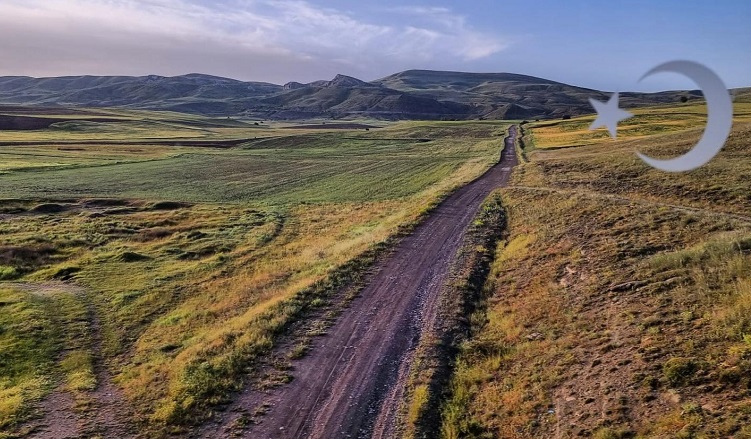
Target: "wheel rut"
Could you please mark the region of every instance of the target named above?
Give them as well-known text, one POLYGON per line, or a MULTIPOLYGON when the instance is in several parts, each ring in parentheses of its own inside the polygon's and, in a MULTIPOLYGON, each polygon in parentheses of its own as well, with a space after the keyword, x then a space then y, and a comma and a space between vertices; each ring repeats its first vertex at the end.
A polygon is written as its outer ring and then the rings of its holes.
POLYGON ((321 439, 389 437, 396 422, 413 351, 423 329, 430 325, 441 289, 447 280, 452 263, 467 231, 481 204, 493 190, 508 185, 513 168, 517 163, 515 144, 518 128, 514 125, 505 139, 499 162, 480 177, 450 195, 408 237, 404 238, 388 256, 378 263, 361 293, 337 319, 326 335, 315 339, 307 356, 294 362, 293 382, 264 393, 250 389, 239 397, 242 407, 237 407, 211 432, 202 432, 201 438, 245 437, 254 439, 309 438, 321 439), (232 427, 239 417, 237 410, 252 412, 262 405, 265 413, 257 422, 237 430, 232 427))

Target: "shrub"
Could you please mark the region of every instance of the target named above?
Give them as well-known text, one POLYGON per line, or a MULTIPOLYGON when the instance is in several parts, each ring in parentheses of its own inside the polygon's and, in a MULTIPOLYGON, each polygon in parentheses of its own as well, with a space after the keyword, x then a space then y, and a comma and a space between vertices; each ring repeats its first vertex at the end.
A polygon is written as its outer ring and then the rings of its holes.
POLYGON ((624 439, 632 437, 633 435, 632 433, 626 430, 620 429, 615 429, 607 427, 598 429, 593 436, 594 439, 624 439))
POLYGON ((665 379, 669 385, 674 386, 684 385, 694 376, 698 369, 698 367, 695 361, 691 359, 680 357, 675 357, 666 361, 663 365, 663 374, 665 379))
POLYGON ((12 279, 18 276, 17 269, 16 271, 15 267, 0 265, 0 280, 7 280, 12 279))
POLYGON ((150 257, 134 252, 130 251, 126 251, 117 256, 116 260, 123 262, 136 262, 148 260, 150 259, 150 257))

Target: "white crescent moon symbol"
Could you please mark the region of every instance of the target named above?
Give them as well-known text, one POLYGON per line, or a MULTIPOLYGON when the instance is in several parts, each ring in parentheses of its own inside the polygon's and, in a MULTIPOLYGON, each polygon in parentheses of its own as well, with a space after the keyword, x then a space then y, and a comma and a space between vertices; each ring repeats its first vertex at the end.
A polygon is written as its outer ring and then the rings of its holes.
POLYGON ((732 102, 728 90, 720 78, 712 71, 703 65, 690 61, 672 61, 660 65, 647 72, 640 80, 659 72, 672 72, 682 74, 693 80, 703 92, 707 105, 707 124, 701 139, 690 152, 673 159, 665 160, 654 159, 640 153, 636 154, 648 164, 660 170, 671 172, 680 172, 689 171, 700 167, 709 162, 723 147, 731 131, 733 113, 732 102))

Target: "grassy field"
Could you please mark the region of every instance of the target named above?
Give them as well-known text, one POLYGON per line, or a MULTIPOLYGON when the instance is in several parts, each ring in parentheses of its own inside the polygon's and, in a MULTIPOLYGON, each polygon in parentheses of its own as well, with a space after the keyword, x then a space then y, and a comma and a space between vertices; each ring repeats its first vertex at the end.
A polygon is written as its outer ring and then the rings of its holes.
MULTIPOLYGON (((51 395, 71 394, 70 412, 85 420, 111 408, 98 392, 104 380, 113 380, 134 421, 153 436, 175 432, 210 415, 212 407, 252 377, 270 386, 288 379, 281 363, 275 376, 258 376, 253 369, 291 323, 310 313, 335 309, 334 287, 356 275, 377 247, 418 218, 449 190, 479 175, 497 158, 505 125, 487 122, 406 122, 371 130, 303 129, 274 124, 206 119, 178 114, 96 110, 121 121, 67 123, 44 130, 0 132, 0 362, 0 438, 22 435, 51 395)), ((703 168, 686 174, 666 174, 645 166, 633 153, 638 150, 663 159, 686 151, 700 137, 703 107, 692 105, 636 110, 638 116, 622 123, 617 142, 609 140, 605 131, 588 132, 592 117, 525 123, 524 154, 528 160, 515 171, 513 186, 500 192, 508 217, 508 237, 499 244, 492 270, 472 322, 472 336, 462 347, 443 409, 443 437, 751 438, 751 159, 751 106, 739 102, 732 137, 719 156, 703 168)))
POLYGON ((633 153, 637 150, 659 157, 670 157, 689 149, 700 137, 701 108, 684 106, 638 110, 639 116, 622 123, 617 142, 605 139, 606 131, 586 132, 592 118, 526 124, 525 155, 529 160, 515 172, 513 186, 501 191, 509 218, 509 237, 498 246, 492 272, 485 289, 484 309, 474 317, 473 337, 462 348, 452 381, 450 398, 444 403, 442 433, 444 438, 537 437, 654 438, 751 438, 751 194, 751 128, 748 104, 736 104, 737 119, 730 139, 720 155, 700 170, 681 174, 664 174, 645 165, 633 153))
POLYGON ((505 125, 496 123, 402 123, 371 130, 289 129, 277 126, 214 127, 215 122, 174 114, 117 112, 134 121, 100 123, 77 130, 55 128, 37 131, 0 132, 3 159, 0 169, 0 314, 0 437, 23 434, 48 394, 72 394, 71 412, 85 420, 111 408, 97 392, 103 380, 114 380, 118 394, 132 409, 132 419, 151 434, 167 433, 209 415, 211 406, 242 385, 256 359, 270 349, 289 324, 307 312, 332 306, 331 286, 356 273, 352 264, 410 224, 449 191, 483 173, 498 157, 505 125), (176 139, 247 139, 235 147, 166 146, 163 141, 176 139))
MULTIPOLYGON (((689 103, 666 106, 656 106, 630 110, 635 116, 621 122, 618 127, 618 138, 634 140, 649 138, 654 142, 657 136, 683 132, 692 129, 703 129, 706 119, 706 106, 702 104, 689 103)), ((600 144, 610 139, 609 133, 604 128, 590 132, 589 128, 595 117, 589 116, 572 120, 540 121, 525 124, 527 129, 525 140, 528 149, 550 149, 566 147, 600 144)), ((736 122, 741 123, 751 122, 751 104, 740 99, 734 105, 734 114, 736 122)))

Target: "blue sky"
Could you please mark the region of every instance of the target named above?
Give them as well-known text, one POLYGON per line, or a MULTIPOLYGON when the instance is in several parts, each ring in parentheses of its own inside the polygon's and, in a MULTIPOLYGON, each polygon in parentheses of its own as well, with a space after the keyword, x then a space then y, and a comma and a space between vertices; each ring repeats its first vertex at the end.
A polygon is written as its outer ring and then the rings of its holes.
POLYGON ((751 1, 695 2, 671 0, 630 2, 485 0, 456 2, 423 0, 360 2, 337 0, 5 0, 0 5, 0 75, 52 76, 82 74, 175 75, 193 72, 278 83, 327 79, 341 73, 369 80, 410 68, 523 73, 577 85, 606 90, 654 90, 694 87, 692 83, 675 74, 656 75, 639 84, 638 77, 659 63, 682 58, 702 62, 717 72, 730 87, 751 86, 751 1))

